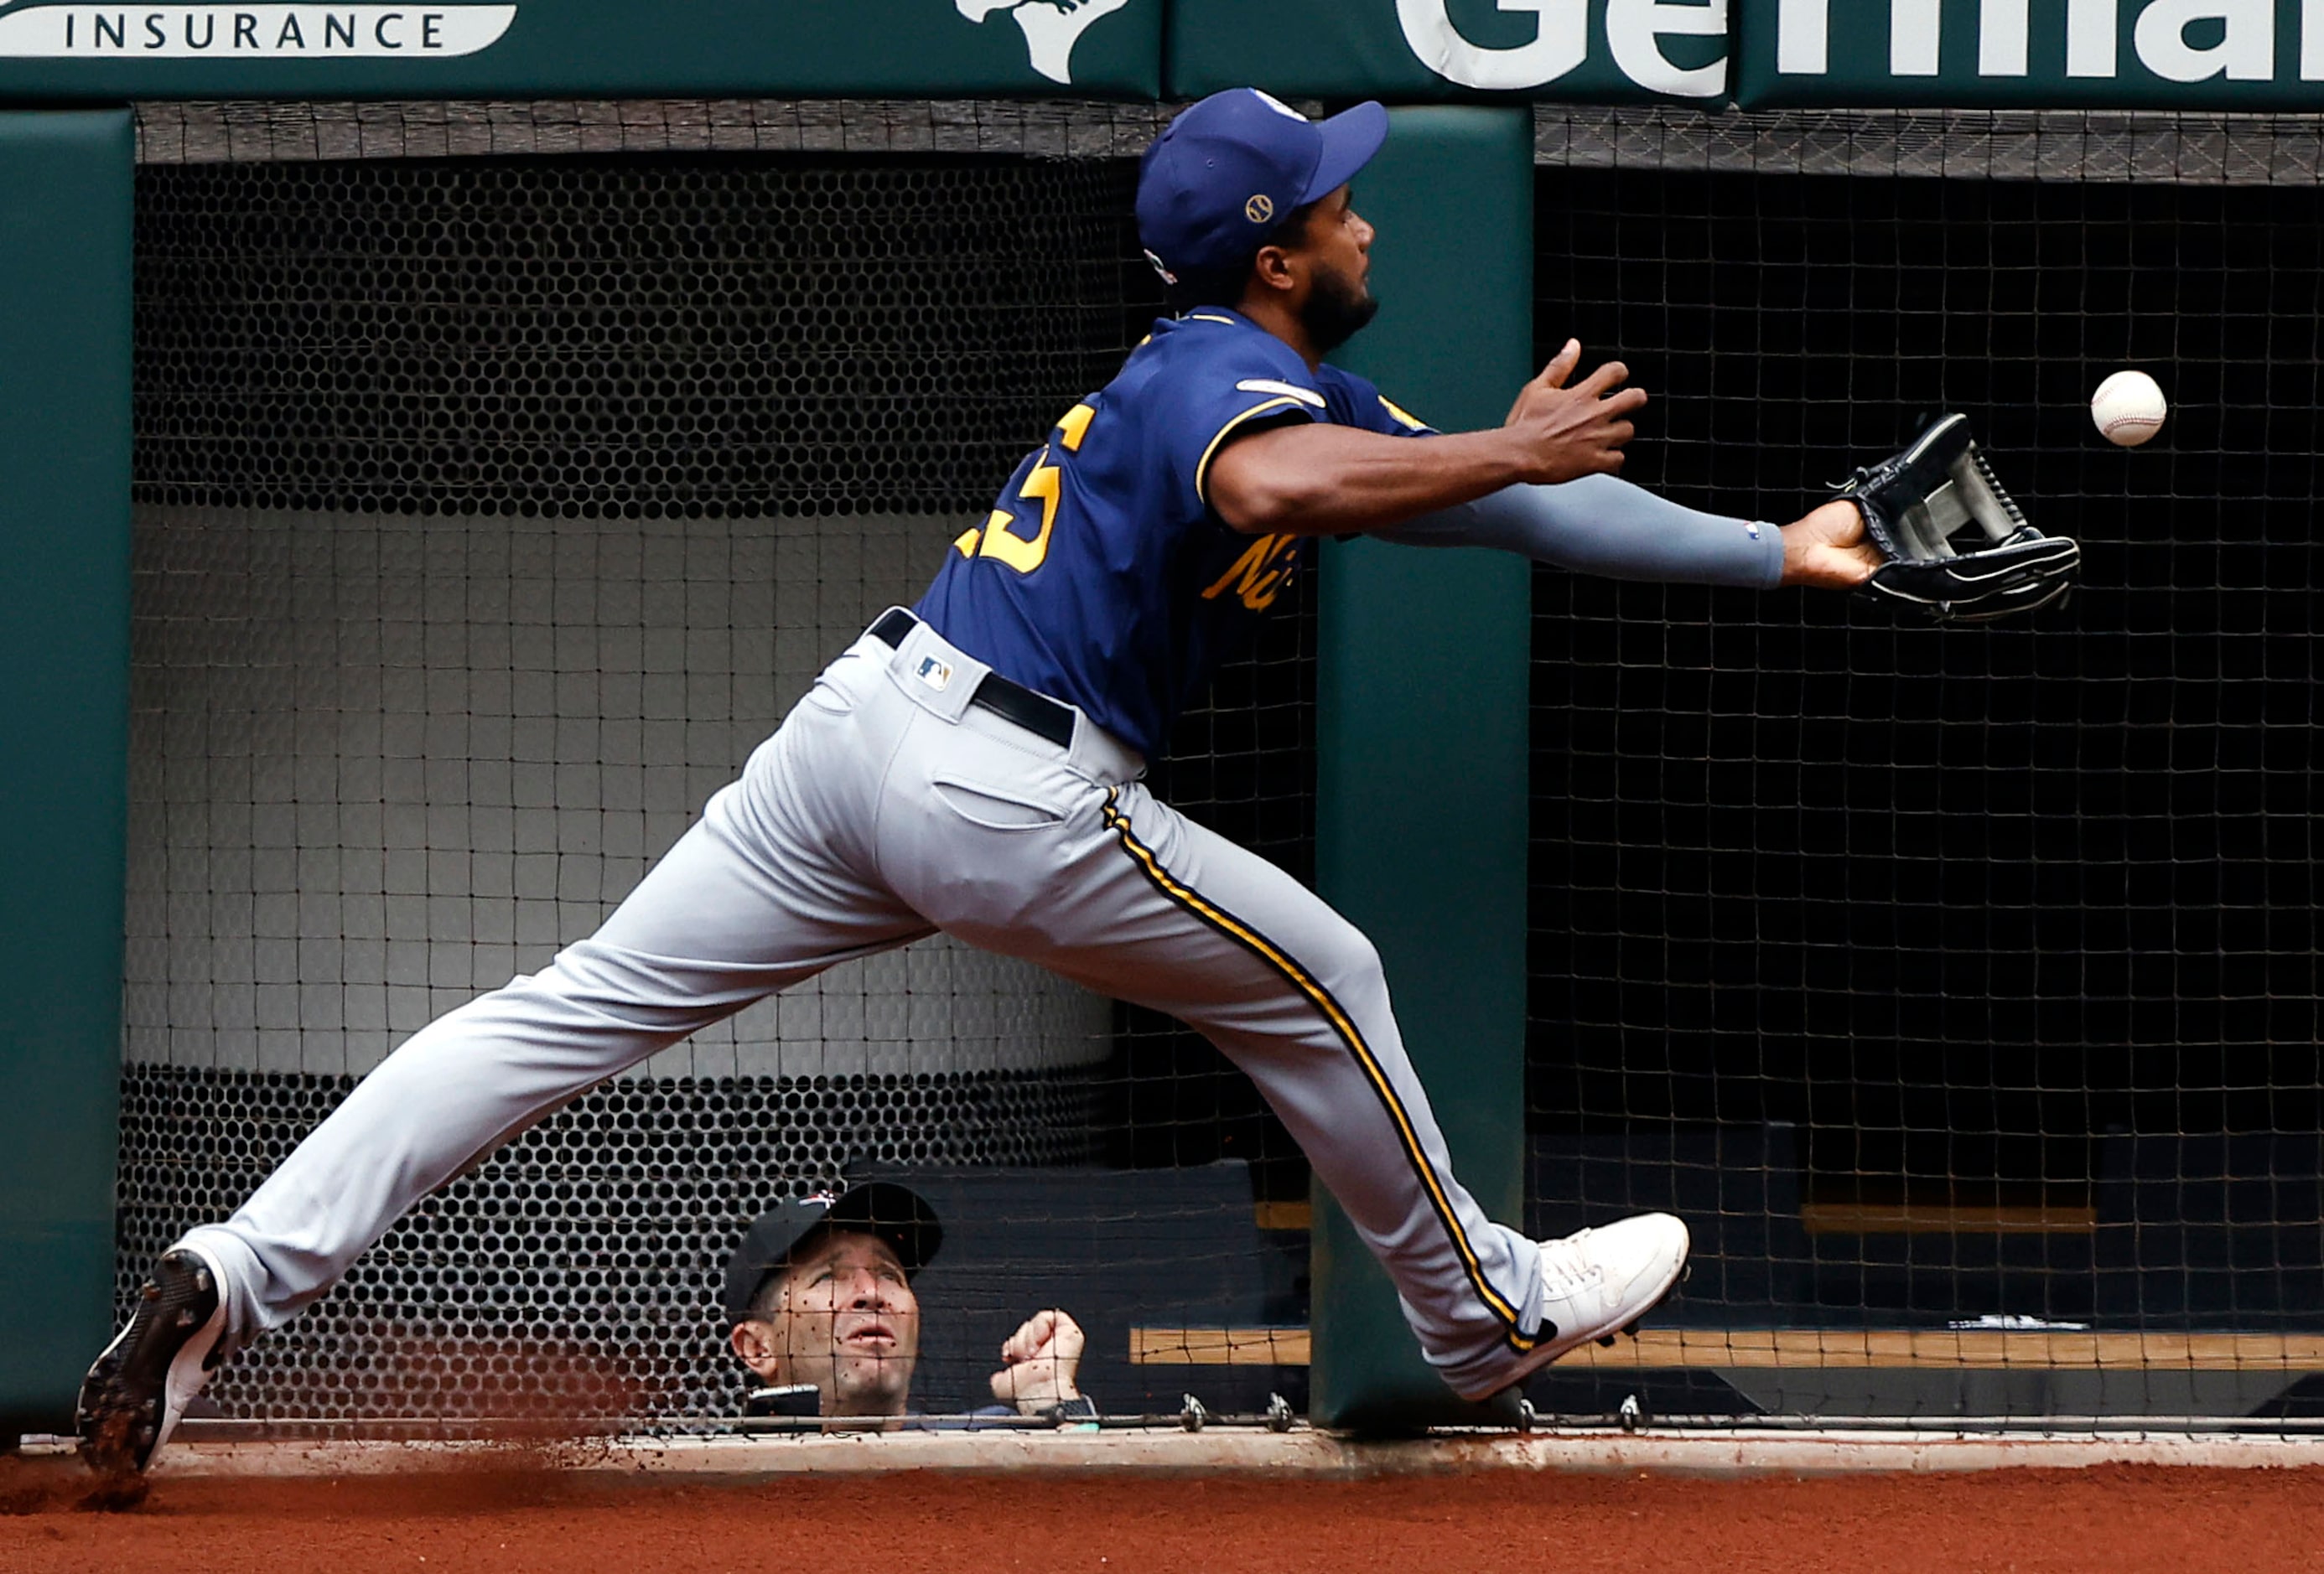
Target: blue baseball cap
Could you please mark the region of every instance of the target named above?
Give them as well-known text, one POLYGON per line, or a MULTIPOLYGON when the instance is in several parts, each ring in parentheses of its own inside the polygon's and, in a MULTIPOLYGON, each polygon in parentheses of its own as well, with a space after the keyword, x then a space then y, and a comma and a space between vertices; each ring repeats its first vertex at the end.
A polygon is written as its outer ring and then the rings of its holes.
POLYGON ((1141 245, 1167 282, 1189 274, 1212 274, 1246 267, 1271 231, 1297 207, 1316 200, 1349 180, 1379 152, 1388 129, 1388 114, 1379 102, 1367 102, 1323 121, 1313 121, 1265 92, 1245 87, 1213 94, 1184 111, 1148 148, 1142 160, 1136 207, 1141 245))

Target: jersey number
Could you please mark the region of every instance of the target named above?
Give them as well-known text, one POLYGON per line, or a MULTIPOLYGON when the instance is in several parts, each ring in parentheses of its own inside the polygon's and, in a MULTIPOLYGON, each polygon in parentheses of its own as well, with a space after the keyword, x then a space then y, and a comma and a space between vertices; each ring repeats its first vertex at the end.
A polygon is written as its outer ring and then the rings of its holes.
MULTIPOLYGON (((1051 447, 1046 445, 1019 492, 1019 498, 1041 504, 1041 523, 1038 534, 1029 539, 1015 535, 1008 529, 1016 516, 996 507, 983 525, 964 532, 953 544, 964 557, 988 557, 1021 574, 1031 574, 1047 557, 1059 505, 1062 478, 1059 467, 1050 462, 1051 447)), ((1095 412, 1092 405, 1078 403, 1057 423, 1058 442, 1068 455, 1078 451, 1095 412)))

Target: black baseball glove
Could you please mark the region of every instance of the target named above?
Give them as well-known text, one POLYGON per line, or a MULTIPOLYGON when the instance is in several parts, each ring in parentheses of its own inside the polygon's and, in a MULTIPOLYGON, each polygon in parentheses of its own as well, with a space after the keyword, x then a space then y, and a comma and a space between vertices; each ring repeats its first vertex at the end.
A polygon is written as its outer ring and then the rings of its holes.
POLYGON ((1865 519, 1868 537, 1886 560, 1861 587, 1868 596, 1916 608, 1939 621, 1985 621, 2025 612, 2063 598, 2071 588, 2080 560, 2079 544, 2070 538, 2046 536, 2028 523, 1971 438, 1965 416, 1942 415, 1902 453, 1857 472, 1840 492, 1855 502, 1865 519))

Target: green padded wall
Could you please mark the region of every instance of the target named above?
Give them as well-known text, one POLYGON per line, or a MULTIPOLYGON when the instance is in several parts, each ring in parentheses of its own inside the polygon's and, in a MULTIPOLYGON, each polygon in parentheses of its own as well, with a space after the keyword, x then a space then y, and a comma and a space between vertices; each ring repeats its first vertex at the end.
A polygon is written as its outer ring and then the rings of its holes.
POLYGON ((0 8, 0 100, 284 98, 421 100, 466 98, 1047 96, 1152 98, 1159 93, 1165 0, 1098 0, 1068 7, 1047 0, 717 0, 664 5, 636 0, 520 0, 515 4, 452 1, 411 7, 363 2, 293 10, 204 5, 122 8, 47 4, 0 8))
POLYGON ((12 971, 0 1007, 0 1435, 68 1428, 78 1376, 108 1334, 111 1316, 124 885, 130 570, 132 128, 125 109, 91 112, 0 114, 0 863, 7 872, 0 941, 12 971))
MULTIPOLYGON (((1319 681, 1318 880, 1323 895, 1372 937, 1383 955, 1400 1024, 1464 1182, 1498 1220, 1522 1221, 1530 566, 1482 551, 1405 549, 1361 540, 1333 548, 1323 575, 1319 681)), ((1378 226, 1372 275, 1382 314, 1340 357, 1402 406, 1444 430, 1498 425, 1531 368, 1532 124, 1528 112, 1497 108, 1397 109, 1387 147, 1354 185, 1355 206, 1378 226)), ((1313 1415, 1318 1423, 1375 1431, 1484 1419, 1482 1411, 1459 1404, 1420 1357, 1388 1281, 1337 1208, 1319 1194, 1314 1238, 1313 1415)))

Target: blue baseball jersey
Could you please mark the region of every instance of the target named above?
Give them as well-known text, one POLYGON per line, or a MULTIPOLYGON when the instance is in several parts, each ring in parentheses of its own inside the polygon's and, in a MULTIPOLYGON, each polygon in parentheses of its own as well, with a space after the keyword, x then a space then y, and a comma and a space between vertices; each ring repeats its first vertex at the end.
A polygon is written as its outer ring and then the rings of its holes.
POLYGON ((1025 686, 1071 704, 1151 759, 1163 752, 1175 718, 1200 694, 1221 662, 1248 648, 1262 618, 1302 566, 1313 538, 1241 534, 1225 524, 1209 505, 1209 465, 1231 438, 1286 421, 1327 421, 1393 435, 1427 435, 1429 428, 1386 400, 1367 380, 1327 364, 1312 370, 1290 346, 1238 314, 1211 308, 1159 323, 1110 383, 1067 410, 1041 446, 1018 465, 987 520, 959 538, 915 612, 952 643, 1025 686))

